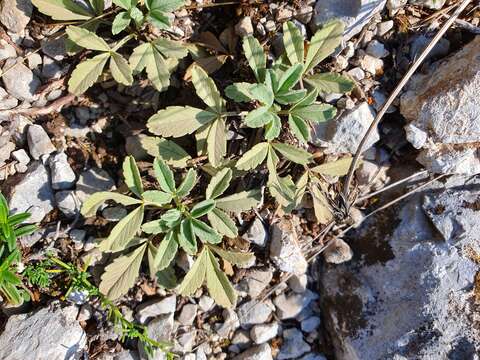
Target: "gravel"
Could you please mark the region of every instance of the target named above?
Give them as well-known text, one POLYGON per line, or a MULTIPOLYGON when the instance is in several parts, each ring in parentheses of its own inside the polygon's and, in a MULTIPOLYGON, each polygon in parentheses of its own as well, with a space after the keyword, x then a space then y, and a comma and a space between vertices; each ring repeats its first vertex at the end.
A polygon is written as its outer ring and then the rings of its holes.
POLYGON ((52 143, 48 135, 45 131, 42 126, 34 124, 27 127, 27 138, 30 155, 36 160, 39 160, 42 155, 46 155, 51 153, 55 151, 56 149, 52 143))
POLYGON ((22 63, 17 64, 15 67, 8 71, 4 71, 14 65, 18 59, 11 58, 6 60, 5 64, 3 68, 4 74, 1 76, 6 90, 10 95, 22 101, 26 101, 30 102, 35 100, 36 96, 35 94, 41 83, 38 77, 26 66, 22 63))

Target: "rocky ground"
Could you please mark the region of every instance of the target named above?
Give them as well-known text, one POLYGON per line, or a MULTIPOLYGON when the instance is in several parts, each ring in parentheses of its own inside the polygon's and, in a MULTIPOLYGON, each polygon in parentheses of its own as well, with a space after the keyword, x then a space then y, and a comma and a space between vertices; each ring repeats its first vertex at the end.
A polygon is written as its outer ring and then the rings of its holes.
MULTIPOLYGON (((295 359, 310 360, 333 359, 479 359, 480 349, 480 177, 480 35, 478 2, 469 7, 430 54, 369 139, 356 180, 361 193, 354 220, 427 180, 431 174, 449 174, 403 201, 367 219, 362 225, 336 239, 320 258, 310 264, 305 257, 313 234, 305 225, 312 212, 308 207, 271 224, 269 207, 259 209, 258 216, 244 226, 239 242, 256 253, 256 262, 231 277, 241 298, 235 310, 222 310, 201 290, 189 299, 157 287, 145 276, 119 303, 124 316, 147 326, 150 337, 174 341, 173 351, 182 359, 231 359, 242 360, 295 359), (370 197, 370 193, 425 168, 427 173, 384 193, 370 197), (276 284, 275 291, 262 302, 257 300, 276 284), (287 282, 280 282, 281 274, 292 274, 287 282)), ((64 90, 70 63, 57 25, 44 25, 49 22, 34 10, 29 0, 4 0, 0 6, 0 64, 4 72, 22 57, 27 59, 2 76, 0 91, 0 190, 7 195, 12 210, 32 212, 31 221, 40 223, 39 231, 21 239, 25 265, 52 252, 67 260, 90 259, 92 267, 103 263, 95 243, 108 221, 116 221, 127 214, 122 206, 105 207, 100 218, 87 220, 79 214, 80 205, 91 193, 120 188, 121 163, 127 153, 142 161, 148 156, 139 145, 146 119, 153 111, 188 96, 180 81, 188 63, 181 64, 168 91, 161 94, 141 83, 127 88, 110 81, 99 84, 85 95, 75 98, 64 90)), ((272 59, 283 51, 281 23, 291 19, 307 38, 328 20, 339 17, 347 23, 343 45, 324 67, 348 75, 357 83, 350 95, 332 94, 323 99, 342 110, 336 120, 316 128, 314 143, 333 159, 342 154, 355 152, 363 135, 395 85, 438 30, 455 1, 437 0, 286 1, 254 2, 202 8, 204 1, 197 0, 175 14, 174 38, 193 41, 206 30, 217 36, 230 26, 239 38, 252 33, 268 45, 272 59)), ((3 305, 0 359, 145 359, 145 352, 132 341, 121 342, 98 302, 74 294, 63 303, 44 293, 19 308, 3 305)), ((215 56, 225 63, 217 72, 216 81, 223 82, 238 72, 239 47, 215 56)), ((188 270, 192 259, 185 255, 176 265, 188 270)), ((164 359, 164 354, 156 351, 154 359, 164 359)), ((343 229, 334 229, 331 237, 343 229)))

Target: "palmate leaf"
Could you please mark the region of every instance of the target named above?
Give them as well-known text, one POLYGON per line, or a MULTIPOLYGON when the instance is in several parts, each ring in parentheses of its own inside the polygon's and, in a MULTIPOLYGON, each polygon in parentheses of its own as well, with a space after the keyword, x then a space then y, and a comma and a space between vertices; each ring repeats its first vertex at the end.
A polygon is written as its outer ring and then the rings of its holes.
POLYGON ((273 148, 280 153, 289 160, 298 164, 305 165, 311 161, 311 155, 307 151, 285 143, 281 143, 275 142, 277 143, 272 143, 273 148))
POLYGON ((148 12, 147 17, 147 21, 148 21, 155 26, 160 29, 168 29, 171 25, 169 16, 164 12, 156 9, 152 9, 148 12))
POLYGON ((122 251, 126 247, 128 243, 139 231, 141 227, 143 221, 144 213, 144 209, 143 205, 138 207, 118 222, 116 226, 112 230, 109 235, 107 239, 103 240, 100 244, 99 248, 103 251, 110 252, 115 252, 122 251))
POLYGON ((225 101, 221 96, 214 82, 203 69, 199 66, 194 66, 191 71, 192 77, 192 81, 195 88, 198 96, 212 109, 218 113, 223 113, 225 106, 225 101))
POLYGON ((154 190, 150 190, 142 193, 142 197, 144 200, 145 205, 155 206, 160 207, 166 204, 171 202, 172 198, 172 194, 161 191, 154 190))
POLYGON ((327 199, 322 191, 318 182, 313 182, 309 187, 313 202, 315 216, 320 224, 326 224, 333 220, 333 215, 327 199))
POLYGON ((288 21, 283 24, 283 41, 287 56, 289 60, 292 65, 299 64, 303 64, 304 56, 304 39, 299 28, 292 22, 288 21))
POLYGON ((66 32, 70 40, 71 40, 76 44, 84 48, 92 50, 103 51, 110 51, 110 47, 102 38, 98 36, 94 33, 84 28, 76 26, 69 26, 66 28, 66 32))
POLYGON ((211 225, 219 234, 224 235, 231 238, 238 236, 238 231, 234 221, 224 212, 219 209, 215 208, 206 215, 211 225))
POLYGON ((295 64, 290 67, 287 71, 285 71, 279 80, 277 89, 274 93, 282 93, 287 91, 291 89, 300 80, 303 70, 303 64, 295 64))
POLYGON ((113 77, 118 83, 129 86, 133 83, 132 71, 127 61, 119 54, 115 52, 111 52, 110 69, 111 73, 113 77))
POLYGON ((86 217, 94 216, 99 208, 104 202, 108 200, 112 200, 125 206, 140 204, 141 200, 136 199, 122 194, 110 192, 96 192, 88 197, 86 201, 84 202, 81 210, 81 214, 86 217))
POLYGON ((83 93, 96 82, 99 77, 102 73, 107 61, 110 57, 110 53, 103 53, 92 58, 82 62, 74 69, 68 82, 69 90, 72 94, 79 95, 83 93))
POLYGON ((229 212, 238 213, 249 210, 258 205, 261 199, 261 192, 258 188, 253 190, 244 191, 237 193, 228 196, 216 199, 216 207, 225 211, 229 212))
POLYGON ((171 12, 178 9, 179 8, 184 5, 185 1, 183 0, 146 0, 145 3, 148 9, 150 10, 155 9, 157 9, 164 12, 171 12))
POLYGON ((264 161, 266 157, 269 150, 270 146, 268 142, 262 142, 254 146, 249 150, 240 158, 236 164, 236 168, 240 170, 246 170, 244 171, 250 170, 255 168, 264 161))
POLYGON ((136 0, 112 0, 114 4, 126 10, 129 10, 139 2, 136 0))
POLYGON ((280 135, 281 127, 281 121, 280 117, 276 114, 273 114, 273 118, 265 127, 265 131, 264 136, 266 140, 270 141, 276 138, 280 135))
POLYGON ((193 294, 199 288, 200 288, 205 280, 206 275, 208 255, 206 246, 204 248, 184 278, 178 290, 179 293, 184 296, 189 296, 193 294))
POLYGON ((262 127, 274 120, 275 114, 270 111, 269 107, 265 106, 261 106, 251 111, 245 116, 244 121, 247 126, 253 128, 257 128, 262 127))
POLYGON ((191 159, 191 157, 183 148, 178 145, 173 141, 166 139, 158 137, 145 137, 141 139, 142 147, 146 150, 148 154, 154 157, 157 157, 161 159, 170 166, 183 168, 187 166, 187 161, 191 159))
POLYGON ((182 198, 188 195, 193 188, 195 184, 197 179, 197 175, 194 169, 189 169, 184 179, 178 188, 176 192, 177 196, 180 198, 182 198))
POLYGON ((310 42, 305 61, 304 73, 306 73, 312 69, 327 57, 333 53, 334 51, 341 43, 345 26, 343 22, 339 20, 333 20, 324 25, 320 30, 315 33, 310 42))
POLYGON ((266 66, 266 58, 265 53, 263 49, 258 40, 252 36, 244 37, 242 44, 245 56, 246 57, 250 67, 253 71, 258 82, 262 84, 265 80, 266 66))
POLYGON ((110 299, 114 300, 128 292, 128 291, 135 283, 136 278, 138 277, 140 266, 147 246, 146 242, 128 254, 119 257, 106 267, 104 272, 101 277, 101 281, 99 286, 99 290, 110 299))
MULTIPOLYGON (((349 170, 351 163, 353 159, 352 157, 345 157, 345 158, 319 165, 310 169, 310 170, 319 174, 333 176, 343 176, 347 174, 349 170)), ((361 164, 360 160, 357 166, 361 164)))
POLYGON ((266 85, 262 84, 253 84, 249 89, 252 98, 259 101, 267 107, 269 108, 273 105, 274 99, 274 95, 273 93, 266 85))
POLYGON ((191 219, 183 219, 180 225, 180 232, 178 235, 178 240, 179 244, 188 254, 193 255, 197 252, 197 244, 194 231, 193 226, 191 219))
POLYGON ((131 19, 130 15, 125 11, 119 13, 115 16, 114 20, 112 23, 112 34, 114 35, 118 34, 130 25, 131 19))
POLYGON ((167 64, 162 55, 150 44, 146 56, 145 64, 148 78, 154 86, 158 91, 163 91, 167 89, 170 84, 170 72, 167 64))
POLYGON ((179 137, 193 133, 202 126, 210 122, 218 117, 217 114, 207 111, 187 106, 170 106, 149 118, 147 125, 148 129, 153 133, 157 135, 179 137))
POLYGON ((324 122, 330 120, 334 118, 336 114, 336 109, 334 106, 327 104, 314 104, 303 107, 293 107, 290 111, 290 115, 297 116, 307 121, 315 123, 324 122))
POLYGON ((227 135, 228 135, 224 118, 219 118, 214 121, 211 124, 208 128, 208 133, 206 141, 207 145, 207 152, 208 158, 211 164, 215 167, 220 166, 226 154, 227 150, 227 135))
POLYGON ((206 199, 194 205, 190 211, 190 213, 193 218, 197 218, 207 214, 209 212, 215 207, 215 201, 212 199, 206 199))
POLYGON ((209 249, 215 252, 218 256, 232 264, 242 266, 251 263, 255 258, 255 254, 251 253, 228 251, 221 248, 213 245, 208 245, 209 249))
POLYGON ((174 58, 179 59, 183 58, 188 55, 188 51, 185 45, 179 41, 175 41, 160 37, 151 42, 151 43, 157 51, 158 51, 167 58, 174 58))
POLYGON ((177 252, 178 247, 177 236, 175 231, 169 231, 164 238, 158 247, 156 253, 154 260, 157 271, 162 270, 168 267, 174 258, 177 252))
POLYGON ((289 114, 288 121, 290 129, 293 133, 297 139, 299 139, 301 142, 305 143, 310 140, 310 130, 309 125, 306 121, 299 117, 291 114, 289 114))
POLYGON ((175 184, 174 175, 170 168, 160 159, 156 158, 154 161, 153 166, 156 178, 162 190, 168 193, 174 193, 176 189, 175 184))
POLYGON ((341 94, 350 92, 353 88, 355 83, 353 81, 346 77, 336 73, 319 73, 306 77, 305 80, 306 82, 315 88, 318 92, 327 94, 332 93, 339 93, 341 94))
POLYGON ((138 167, 133 156, 127 156, 123 163, 123 173, 125 178, 125 182, 129 188, 133 193, 139 197, 141 197, 143 191, 143 186, 138 167))
POLYGON ((95 15, 86 8, 80 5, 72 0, 32 0, 33 5, 37 7, 40 12, 51 17, 54 20, 61 20, 65 21, 76 20, 87 20, 91 18, 95 15))
POLYGON ((251 95, 250 90, 255 84, 248 83, 244 82, 239 82, 241 83, 235 83, 230 85, 225 88, 225 95, 231 99, 237 102, 249 102, 253 100, 252 96, 251 95))
POLYGON ((93 9, 96 12, 94 13, 99 15, 102 14, 103 10, 104 10, 105 6, 104 0, 89 0, 90 4, 91 4, 93 9))
POLYGON ((222 236, 217 233, 213 228, 209 226, 205 223, 197 219, 192 219, 192 223, 195 235, 203 242, 205 243, 216 244, 220 243, 222 240, 222 236))
POLYGON ((237 300, 237 295, 230 282, 224 272, 221 270, 215 257, 207 247, 206 270, 207 286, 210 296, 214 299, 216 303, 222 306, 227 308, 231 307, 235 305, 237 300))
POLYGON ((228 168, 224 168, 211 178, 210 182, 206 190, 206 195, 207 199, 214 199, 218 197, 223 194, 228 187, 232 178, 232 170, 228 168))

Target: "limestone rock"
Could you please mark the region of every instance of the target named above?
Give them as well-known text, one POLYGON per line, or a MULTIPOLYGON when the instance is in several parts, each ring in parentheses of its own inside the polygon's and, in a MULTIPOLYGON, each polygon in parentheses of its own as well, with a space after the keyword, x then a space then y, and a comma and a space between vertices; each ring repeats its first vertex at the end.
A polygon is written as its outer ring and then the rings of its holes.
POLYGON ((43 127, 39 125, 33 124, 28 127, 27 132, 27 139, 30 153, 32 157, 36 160, 40 159, 42 155, 50 154, 56 150, 49 137, 43 127))
POLYGON ((235 357, 233 360, 272 360, 272 351, 269 344, 262 344, 262 345, 254 346, 235 357))
POLYGON ((30 20, 31 14, 32 16, 33 6, 30 0, 3 0, 0 4, 0 22, 9 30, 15 33, 21 33, 25 28, 30 20))
MULTIPOLYGON (((3 74, 2 78, 5 88, 9 94, 21 101, 34 101, 36 98, 35 92, 41 84, 39 78, 26 66, 22 63, 18 63, 14 68, 3 74)), ((16 59, 10 58, 5 63, 3 70, 15 65, 16 59)))
POLYGON ((49 160, 49 165, 51 172, 51 176, 52 188, 56 190, 63 190, 71 188, 74 186, 76 177, 68 161, 67 155, 62 152, 52 155, 49 160))

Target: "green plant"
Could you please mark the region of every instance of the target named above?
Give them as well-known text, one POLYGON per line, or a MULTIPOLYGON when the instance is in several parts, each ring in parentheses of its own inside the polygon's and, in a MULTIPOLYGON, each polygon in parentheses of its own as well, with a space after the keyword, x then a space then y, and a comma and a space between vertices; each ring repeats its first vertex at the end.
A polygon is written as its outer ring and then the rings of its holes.
MULTIPOLYGON (((191 168, 180 185, 176 186, 173 172, 165 162, 160 159, 155 159, 153 167, 160 190, 144 190, 138 167, 132 157, 127 157, 123 165, 125 181, 134 197, 108 192, 95 193, 86 200, 82 208, 82 215, 93 216, 101 204, 110 199, 125 206, 137 206, 114 227, 107 238, 100 243, 99 247, 103 251, 122 254, 106 267, 99 287, 101 291, 111 299, 115 299, 124 294, 133 285, 138 274, 143 257, 147 253, 151 275, 167 270, 175 257, 179 247, 189 254, 197 255, 199 247, 198 240, 202 243, 203 249, 200 253, 201 264, 216 270, 207 280, 207 286, 213 298, 220 304, 227 307, 235 304, 236 296, 228 280, 219 269, 213 254, 214 253, 235 265, 252 260, 252 254, 229 252, 214 245, 221 242, 222 236, 233 237, 237 236, 237 229, 235 223, 228 214, 248 210, 258 203, 261 194, 257 189, 222 196, 229 186, 232 179, 232 169, 225 168, 212 177, 206 189, 204 200, 198 201, 189 194, 195 186, 198 174, 191 168), (150 235, 147 239, 136 237, 141 232, 150 235), (155 218, 144 223, 144 217, 155 218), (147 209, 151 214, 144 216, 147 209), (209 220, 209 226, 203 219, 209 220)), ((189 271, 184 282, 193 277, 203 280, 197 271, 202 271, 203 267, 199 265, 189 271)), ((181 287, 186 294, 191 287, 185 287, 182 283, 181 287)))
POLYGON ((146 327, 132 322, 125 318, 121 311, 112 301, 102 294, 100 290, 89 281, 90 274, 86 272, 87 266, 80 268, 71 263, 67 263, 55 257, 49 256, 48 258, 34 265, 29 265, 25 271, 25 276, 30 283, 41 288, 45 288, 52 285, 55 277, 62 276, 61 284, 66 285, 65 299, 74 291, 87 293, 89 298, 94 297, 99 299, 101 307, 106 310, 110 319, 121 336, 121 341, 125 341, 126 338, 133 340, 137 340, 142 343, 144 350, 150 358, 156 348, 166 353, 168 359, 173 359, 173 354, 167 351, 171 346, 169 342, 157 341, 148 336, 146 327))
POLYGON ((29 300, 29 295, 22 283, 22 279, 18 274, 17 266, 21 259, 21 253, 18 248, 17 241, 19 237, 27 235, 35 231, 36 227, 33 225, 21 225, 30 217, 30 213, 23 213, 11 214, 5 197, 0 192, 0 291, 6 298, 8 302, 17 305, 21 304, 25 300, 29 300))

